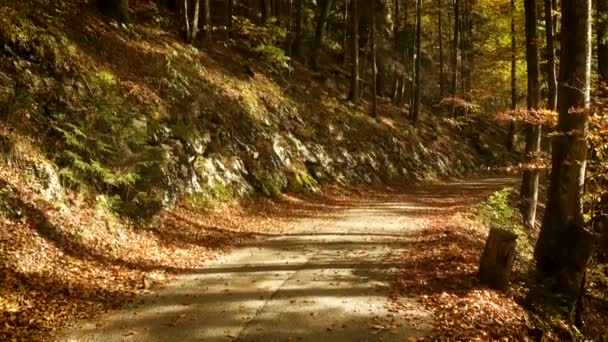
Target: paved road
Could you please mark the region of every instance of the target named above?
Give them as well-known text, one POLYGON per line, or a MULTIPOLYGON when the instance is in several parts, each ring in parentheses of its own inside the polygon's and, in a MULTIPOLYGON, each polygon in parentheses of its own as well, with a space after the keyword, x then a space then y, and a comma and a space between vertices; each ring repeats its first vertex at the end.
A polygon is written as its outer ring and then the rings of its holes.
POLYGON ((404 298, 398 311, 390 301, 390 278, 398 266, 398 256, 406 245, 438 210, 458 209, 458 198, 496 187, 502 180, 487 179, 482 181, 450 183, 400 196, 377 198, 345 210, 329 218, 305 218, 286 234, 268 237, 237 249, 222 259, 209 264, 194 273, 180 275, 176 281, 166 288, 145 296, 133 306, 75 326, 64 335, 64 341, 358 341, 404 341, 429 334, 433 316, 412 299, 404 298))

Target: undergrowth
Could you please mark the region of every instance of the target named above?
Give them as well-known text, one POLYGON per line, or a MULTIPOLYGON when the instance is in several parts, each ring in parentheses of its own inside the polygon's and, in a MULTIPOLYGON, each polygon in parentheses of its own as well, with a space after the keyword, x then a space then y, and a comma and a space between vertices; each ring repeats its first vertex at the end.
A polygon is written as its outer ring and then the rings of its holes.
POLYGON ((476 205, 472 211, 475 218, 487 229, 497 228, 509 231, 517 235, 517 243, 516 252, 522 265, 528 268, 532 265, 534 248, 532 239, 529 233, 524 228, 520 221, 513 203, 514 203, 515 189, 511 187, 507 187, 490 195, 488 199, 476 205))

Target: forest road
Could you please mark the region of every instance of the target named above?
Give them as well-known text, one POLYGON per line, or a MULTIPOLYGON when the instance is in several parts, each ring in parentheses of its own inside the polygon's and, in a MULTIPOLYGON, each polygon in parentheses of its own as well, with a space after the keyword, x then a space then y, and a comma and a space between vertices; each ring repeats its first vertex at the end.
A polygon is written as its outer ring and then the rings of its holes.
POLYGON ((391 281, 400 266, 399 257, 407 245, 434 215, 446 210, 455 211, 464 210, 469 197, 498 189, 506 183, 504 178, 484 178, 474 180, 442 183, 420 186, 401 194, 376 194, 367 201, 340 210, 330 216, 303 218, 287 233, 266 237, 249 243, 191 273, 178 275, 176 281, 164 288, 141 297, 137 302, 122 310, 105 314, 94 320, 77 323, 61 336, 60 341, 257 341, 408 341, 431 333, 433 316, 412 298, 401 297, 397 306, 391 299, 391 281))

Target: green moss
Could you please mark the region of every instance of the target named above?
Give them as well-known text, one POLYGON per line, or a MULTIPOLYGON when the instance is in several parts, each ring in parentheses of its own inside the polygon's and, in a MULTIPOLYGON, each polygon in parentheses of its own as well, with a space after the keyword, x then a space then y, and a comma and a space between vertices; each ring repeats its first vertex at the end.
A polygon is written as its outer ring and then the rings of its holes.
POLYGON ((291 173, 288 177, 288 186, 289 190, 296 192, 314 192, 318 191, 318 184, 314 178, 305 170, 296 170, 291 173))
POLYGON ((271 197, 275 197, 279 196, 282 192, 285 184, 284 179, 280 175, 271 173, 266 171, 262 171, 256 178, 258 179, 260 191, 266 196, 271 197))
POLYGON ((195 207, 206 208, 211 207, 217 204, 230 202, 235 199, 235 194, 233 190, 227 185, 222 183, 217 183, 213 185, 204 185, 202 191, 194 193, 188 194, 185 197, 186 202, 191 205, 195 207))

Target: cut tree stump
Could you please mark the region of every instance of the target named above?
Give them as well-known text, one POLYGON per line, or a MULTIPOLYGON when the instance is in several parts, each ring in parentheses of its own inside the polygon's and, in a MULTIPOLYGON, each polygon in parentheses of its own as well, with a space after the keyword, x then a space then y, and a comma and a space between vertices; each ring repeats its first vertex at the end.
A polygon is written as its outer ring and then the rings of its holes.
POLYGON ((514 264, 517 235, 504 229, 492 228, 490 231, 480 262, 479 273, 479 278, 481 283, 495 289, 502 291, 508 291, 513 263, 514 264))

